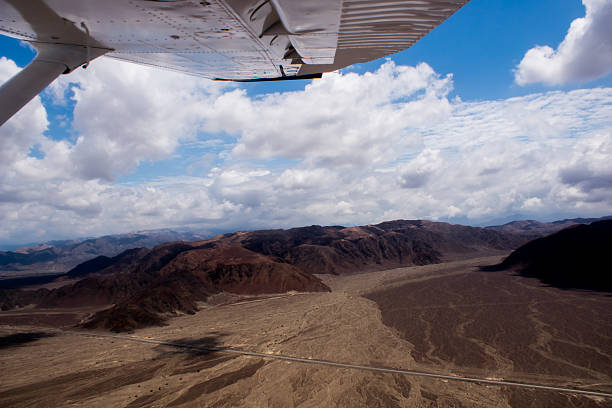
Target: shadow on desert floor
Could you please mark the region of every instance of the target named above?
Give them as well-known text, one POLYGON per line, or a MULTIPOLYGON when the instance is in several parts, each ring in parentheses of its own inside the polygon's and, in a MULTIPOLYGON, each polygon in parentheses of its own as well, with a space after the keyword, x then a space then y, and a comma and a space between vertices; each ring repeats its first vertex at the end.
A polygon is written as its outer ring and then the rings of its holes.
POLYGON ((55 336, 55 334, 43 332, 25 332, 23 333, 18 333, 2 336, 0 338, 0 349, 3 349, 22 346, 28 343, 34 342, 40 339, 55 336))

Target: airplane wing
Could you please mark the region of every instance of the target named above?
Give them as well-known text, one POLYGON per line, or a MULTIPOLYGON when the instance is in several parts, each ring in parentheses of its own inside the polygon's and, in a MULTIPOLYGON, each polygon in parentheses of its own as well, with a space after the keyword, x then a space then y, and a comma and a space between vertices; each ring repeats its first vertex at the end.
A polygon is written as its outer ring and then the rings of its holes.
POLYGON ((39 52, 34 62, 0 89, 0 125, 60 74, 68 72, 102 55, 131 62, 174 70, 213 79, 234 80, 268 80, 310 78, 360 62, 370 61, 408 48, 454 13, 470 0, 152 0, 0 0, 0 33, 30 42, 39 52), (16 101, 23 104, 15 109, 16 101))

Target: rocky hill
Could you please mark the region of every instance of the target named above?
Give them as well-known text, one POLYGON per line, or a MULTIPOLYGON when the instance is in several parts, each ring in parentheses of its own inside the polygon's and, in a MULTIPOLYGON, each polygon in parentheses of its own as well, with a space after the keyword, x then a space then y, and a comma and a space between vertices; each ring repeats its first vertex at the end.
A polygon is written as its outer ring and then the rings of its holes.
POLYGON ((93 316, 85 326, 91 328, 98 327, 118 331, 124 331, 162 322, 167 315, 178 312, 193 313, 197 308, 197 302, 204 301, 212 294, 224 291, 242 294, 274 293, 292 291, 323 291, 330 290, 319 279, 288 264, 222 241, 208 242, 204 241, 192 243, 172 243, 161 245, 149 251, 131 250, 114 258, 115 262, 105 266, 107 259, 101 259, 80 265, 68 274, 82 274, 89 269, 89 274, 77 282, 52 290, 40 289, 35 291, 19 290, 0 290, 0 302, 3 310, 34 303, 40 308, 111 306, 93 316))
POLYGON ((498 268, 515 270, 524 276, 535 277, 550 285, 565 288, 577 288, 612 292, 612 220, 604 220, 585 225, 575 225, 549 236, 534 240, 517 249, 500 264, 498 268))

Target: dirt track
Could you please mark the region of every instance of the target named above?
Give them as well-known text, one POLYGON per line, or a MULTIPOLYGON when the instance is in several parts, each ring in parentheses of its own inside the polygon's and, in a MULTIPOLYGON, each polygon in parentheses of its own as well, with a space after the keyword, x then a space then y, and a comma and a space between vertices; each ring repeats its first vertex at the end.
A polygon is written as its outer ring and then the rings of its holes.
MULTIPOLYGON (((337 367, 318 366, 192 349, 178 350, 174 347, 125 341, 79 337, 66 334, 34 339, 0 349, 1 368, 12 375, 3 377, 0 387, 0 406, 78 406, 97 407, 120 406, 175 406, 188 407, 211 406, 463 406, 588 406, 601 407, 610 405, 610 400, 597 397, 579 396, 550 391, 516 391, 507 387, 451 382, 440 379, 416 378, 397 373, 369 372, 337 367)), ((361 295, 382 290, 402 290, 409 299, 417 292, 408 286, 435 280, 439 282, 473 274, 474 265, 492 263, 496 258, 401 269, 344 277, 324 277, 335 292, 299 295, 286 295, 237 304, 207 306, 195 315, 173 318, 168 327, 139 330, 135 335, 211 348, 226 347, 371 366, 381 366, 423 371, 433 370, 454 375, 486 370, 488 376, 524 381, 537 374, 528 370, 509 370, 508 365, 498 364, 508 360, 512 350, 502 348, 497 359, 485 352, 496 354, 497 346, 475 346, 479 357, 485 349, 484 362, 472 365, 445 358, 436 348, 431 354, 436 360, 429 359, 418 339, 409 342, 402 331, 384 325, 377 304, 361 295)), ((587 367, 598 375, 578 379, 552 372, 550 366, 543 366, 548 371, 536 381, 556 385, 562 376, 565 385, 611 391, 611 376, 597 367, 587 367)), ((453 301, 457 324, 472 336, 459 311, 469 309, 469 303, 453 301)), ((491 302, 484 297, 466 296, 476 309, 491 302)), ((571 327, 571 320, 562 332, 573 336, 583 333, 584 326, 571 327)), ((600 350, 610 355, 610 338, 600 350)), ((422 304, 423 310, 435 310, 434 304, 422 304)), ((605 297, 600 301, 609 306, 612 302, 605 297)), ((22 332, 35 327, 21 327, 22 332)))

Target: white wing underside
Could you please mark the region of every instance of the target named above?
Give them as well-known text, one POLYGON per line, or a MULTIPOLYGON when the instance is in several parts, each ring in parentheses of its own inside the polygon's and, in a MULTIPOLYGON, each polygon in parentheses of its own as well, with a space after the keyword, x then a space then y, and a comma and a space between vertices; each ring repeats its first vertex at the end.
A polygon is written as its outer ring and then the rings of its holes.
POLYGON ((470 0, 168 0, 0 0, 0 33, 29 41, 40 50, 46 44, 76 45, 99 50, 91 59, 101 54, 126 61, 170 69, 209 78, 238 79, 271 78, 329 72, 356 63, 377 59, 408 48, 449 17, 470 0))

